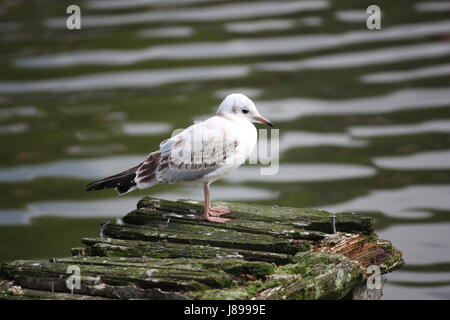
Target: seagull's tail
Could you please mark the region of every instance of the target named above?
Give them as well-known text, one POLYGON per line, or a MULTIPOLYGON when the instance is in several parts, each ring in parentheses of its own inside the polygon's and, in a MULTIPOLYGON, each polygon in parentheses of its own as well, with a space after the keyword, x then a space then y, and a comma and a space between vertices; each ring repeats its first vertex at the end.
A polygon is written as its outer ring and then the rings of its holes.
POLYGON ((116 188, 119 194, 123 194, 131 191, 137 188, 135 180, 136 175, 136 171, 140 165, 137 166, 112 176, 96 181, 89 183, 86 187, 86 191, 91 191, 105 189, 109 189, 116 188))

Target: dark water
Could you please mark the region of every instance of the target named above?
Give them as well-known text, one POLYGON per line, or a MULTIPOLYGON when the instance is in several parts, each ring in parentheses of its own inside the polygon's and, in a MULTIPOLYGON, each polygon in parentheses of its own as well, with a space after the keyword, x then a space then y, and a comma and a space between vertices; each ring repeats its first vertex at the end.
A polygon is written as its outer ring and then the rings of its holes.
POLYGON ((336 212, 354 211, 373 216, 380 236, 391 240, 404 254, 407 266, 387 277, 384 298, 450 299, 450 1, 376 1, 383 11, 381 31, 367 31, 365 9, 372 1, 353 0, 343 1, 319 0, 312 1, 114 0, 77 1, 82 10, 82 31, 68 31, 65 27, 65 12, 70 1, 8 1, 0 3, 0 260, 64 256, 69 254, 68 248, 79 245, 80 237, 98 235, 98 222, 119 217, 134 207, 136 200, 144 194, 168 198, 201 198, 201 189, 164 185, 118 197, 113 191, 86 193, 82 190, 87 182, 135 165, 173 131, 213 112, 224 95, 233 92, 242 92, 253 98, 261 112, 273 121, 280 130, 280 172, 274 176, 260 176, 254 166, 244 166, 235 174, 213 185, 213 197, 219 199, 322 208, 336 212))

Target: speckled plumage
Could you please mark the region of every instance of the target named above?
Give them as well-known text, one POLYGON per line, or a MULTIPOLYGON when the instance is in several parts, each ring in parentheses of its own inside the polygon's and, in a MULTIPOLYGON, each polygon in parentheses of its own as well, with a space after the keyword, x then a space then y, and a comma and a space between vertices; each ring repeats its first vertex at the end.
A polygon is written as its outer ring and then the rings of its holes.
POLYGON ((223 177, 243 164, 255 147, 257 140, 257 131, 252 122, 260 122, 272 125, 269 121, 259 114, 253 102, 243 94, 231 94, 225 98, 219 107, 216 115, 193 125, 161 143, 159 150, 151 153, 137 166, 118 174, 92 183, 87 186, 88 191, 101 189, 116 188, 121 195, 136 189, 144 189, 162 183, 184 183, 205 184, 205 199, 209 193, 209 184, 223 177))

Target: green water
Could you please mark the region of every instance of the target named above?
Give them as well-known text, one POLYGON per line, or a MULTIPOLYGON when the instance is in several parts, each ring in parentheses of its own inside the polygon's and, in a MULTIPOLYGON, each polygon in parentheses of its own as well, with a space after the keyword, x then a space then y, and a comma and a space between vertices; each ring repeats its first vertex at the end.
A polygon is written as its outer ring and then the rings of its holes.
POLYGON ((319 207, 335 212, 354 211, 373 216, 380 236, 391 240, 405 255, 406 267, 386 277, 384 298, 449 299, 450 295, 450 23, 449 12, 421 1, 376 1, 382 10, 382 30, 367 31, 365 10, 371 1, 153 1, 139 5, 137 1, 78 1, 82 11, 82 30, 68 31, 65 25, 65 13, 70 1, 9 1, 0 3, 0 260, 66 256, 82 237, 97 236, 99 222, 119 218, 132 208, 138 198, 147 194, 169 198, 201 198, 202 190, 170 185, 156 186, 149 190, 136 191, 120 198, 111 190, 92 193, 84 192, 85 183, 133 166, 173 132, 213 113, 226 93, 241 92, 251 97, 261 112, 275 123, 280 132, 280 170, 276 176, 259 176, 256 166, 244 166, 233 175, 212 185, 212 198, 292 206, 319 207))

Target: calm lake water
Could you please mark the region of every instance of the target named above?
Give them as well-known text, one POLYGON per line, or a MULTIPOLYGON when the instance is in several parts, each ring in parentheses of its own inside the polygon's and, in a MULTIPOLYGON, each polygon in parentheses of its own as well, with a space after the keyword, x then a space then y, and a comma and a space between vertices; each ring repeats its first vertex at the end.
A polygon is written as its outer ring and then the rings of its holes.
POLYGON ((213 185, 213 198, 218 199, 306 207, 317 207, 335 212, 352 211, 375 217, 379 236, 391 240, 404 254, 406 267, 386 277, 384 299, 450 299, 450 1, 377 0, 382 12, 382 31, 366 30, 366 9, 373 1, 360 0, 262 1, 166 0, 99 0, 77 1, 82 10, 82 31, 68 31, 65 26, 66 9, 70 1, 15 1, 0 2, 0 260, 68 256, 70 247, 79 246, 80 237, 97 236, 99 222, 120 217, 132 209, 139 198, 147 194, 157 197, 202 199, 201 189, 164 185, 118 197, 114 191, 84 192, 85 183, 135 165, 175 129, 185 127, 213 112, 227 93, 242 92, 253 98, 261 112, 280 128, 280 172, 273 176, 260 176, 258 166, 244 166, 238 172, 213 185))

